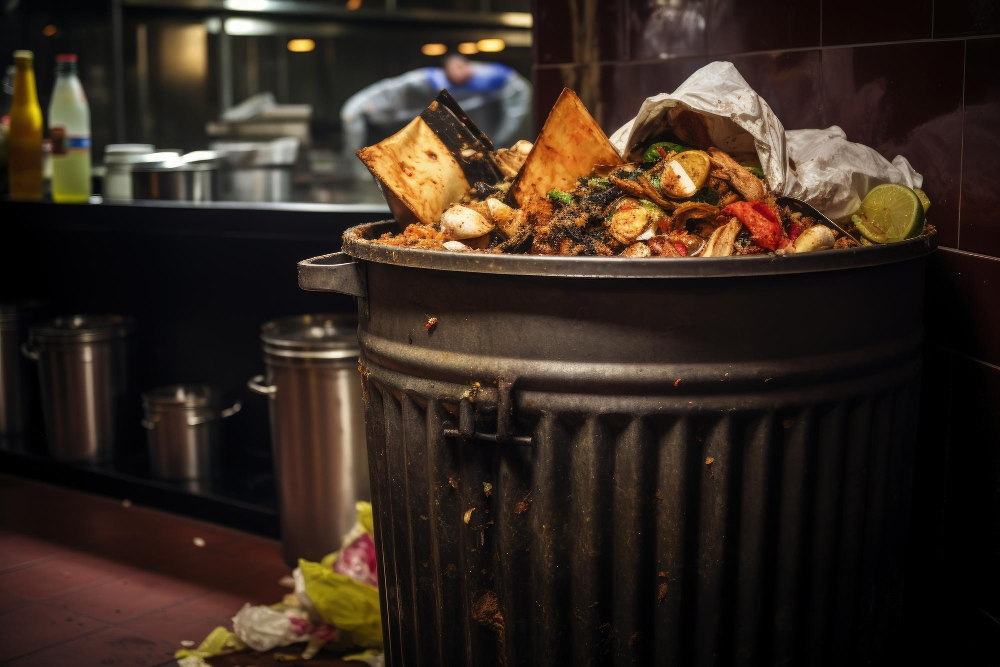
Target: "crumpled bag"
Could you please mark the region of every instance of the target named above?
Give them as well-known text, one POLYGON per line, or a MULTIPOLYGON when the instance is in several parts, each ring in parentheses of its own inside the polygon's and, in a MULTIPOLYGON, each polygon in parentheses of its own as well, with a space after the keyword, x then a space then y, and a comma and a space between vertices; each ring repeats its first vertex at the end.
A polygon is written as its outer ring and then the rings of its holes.
POLYGON ((717 147, 730 154, 757 153, 768 184, 773 191, 783 192, 787 160, 784 128, 766 101, 755 92, 743 78, 732 63, 717 61, 703 67, 694 73, 672 93, 662 93, 646 99, 635 118, 624 125, 611 136, 610 141, 623 158, 671 126, 680 139, 700 148, 717 147), (692 123, 698 117, 703 125, 692 123), (686 130, 690 136, 681 136, 686 130))
POLYGON ((783 194, 803 199, 834 220, 846 218, 857 211, 864 196, 875 186, 885 183, 903 184, 911 188, 921 188, 923 179, 903 156, 897 155, 891 162, 870 147, 847 140, 845 132, 839 126, 832 126, 824 130, 814 129, 794 130, 785 132, 789 162, 783 194))
POLYGON ((637 116, 612 135, 611 142, 624 158, 670 126, 680 138, 701 149, 713 145, 731 154, 756 152, 769 187, 776 193, 801 198, 832 219, 844 219, 856 211, 862 198, 875 186, 884 183, 899 183, 912 188, 921 186, 922 178, 902 155, 890 162, 872 148, 848 141, 840 127, 786 131, 769 106, 746 82, 731 62, 713 62, 695 72, 672 93, 664 93, 645 99, 637 116), (690 113, 702 117, 703 126, 691 123, 690 113), (692 136, 680 136, 683 131, 692 136))
POLYGON ((287 646, 293 643, 308 641, 314 629, 306 610, 294 608, 277 609, 269 606, 254 606, 248 603, 232 618, 234 632, 241 641, 254 650, 263 652, 274 648, 287 646))

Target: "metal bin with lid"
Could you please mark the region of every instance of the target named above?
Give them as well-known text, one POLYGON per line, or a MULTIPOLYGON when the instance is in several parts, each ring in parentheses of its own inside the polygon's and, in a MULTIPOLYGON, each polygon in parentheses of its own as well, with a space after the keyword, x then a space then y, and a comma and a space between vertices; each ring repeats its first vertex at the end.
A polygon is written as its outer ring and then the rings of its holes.
POLYGON ((265 323, 260 329, 267 375, 254 377, 248 384, 252 390, 268 397, 272 444, 279 497, 281 530, 285 559, 291 566, 300 558, 317 560, 340 547, 343 536, 356 523, 356 501, 370 499, 360 376, 358 370, 357 318, 353 315, 329 314, 312 314, 279 319, 265 323))

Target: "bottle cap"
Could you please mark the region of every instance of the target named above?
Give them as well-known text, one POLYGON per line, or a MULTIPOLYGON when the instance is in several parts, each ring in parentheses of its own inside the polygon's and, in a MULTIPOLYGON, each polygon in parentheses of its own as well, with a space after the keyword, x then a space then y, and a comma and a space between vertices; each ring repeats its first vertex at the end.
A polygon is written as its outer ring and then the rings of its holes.
POLYGON ((20 61, 29 63, 33 61, 34 55, 32 51, 28 50, 16 50, 13 55, 15 63, 20 61))
POLYGON ((73 53, 68 53, 66 54, 58 54, 55 59, 56 63, 77 63, 77 54, 73 53))

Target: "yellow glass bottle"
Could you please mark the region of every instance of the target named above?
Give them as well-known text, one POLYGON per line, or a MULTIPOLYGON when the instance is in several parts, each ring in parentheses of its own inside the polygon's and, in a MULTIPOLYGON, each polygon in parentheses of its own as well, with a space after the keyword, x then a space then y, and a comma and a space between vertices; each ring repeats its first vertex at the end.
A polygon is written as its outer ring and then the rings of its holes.
POLYGON ((8 137, 9 155, 9 181, 11 198, 21 200, 41 200, 43 195, 42 158, 42 138, 43 126, 41 109, 38 102, 33 67, 33 52, 25 50, 14 51, 15 68, 14 94, 10 115, 10 128, 8 137))

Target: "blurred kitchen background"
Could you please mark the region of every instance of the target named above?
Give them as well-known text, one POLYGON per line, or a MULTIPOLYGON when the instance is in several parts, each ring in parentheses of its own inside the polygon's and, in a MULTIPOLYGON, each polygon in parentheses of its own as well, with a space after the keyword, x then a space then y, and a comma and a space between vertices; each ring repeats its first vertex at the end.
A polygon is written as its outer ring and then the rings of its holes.
MULTIPOLYGON (((421 68, 443 66, 445 55, 464 54, 471 60, 506 65, 519 74, 530 95, 532 27, 530 0, 5 0, 0 31, 0 62, 6 70, 15 49, 33 50, 40 108, 47 111, 54 80, 53 60, 59 53, 77 53, 80 77, 90 105, 96 195, 109 145, 141 144, 184 155, 195 150, 220 149, 212 165, 254 167, 254 174, 234 183, 214 183, 216 200, 381 204, 377 189, 344 144, 341 109, 349 98, 371 84, 421 68)), ((499 95, 464 103, 474 118, 490 129, 505 111, 499 95)), ((382 115, 366 124, 367 139, 374 142, 401 128, 406 121, 382 115)), ((409 119, 432 99, 415 99, 400 117, 409 119)), ((529 98, 518 136, 532 136, 529 98)), ((4 113, 10 104, 9 89, 3 97, 4 113)), ((163 191, 156 198, 174 198, 163 191)))

